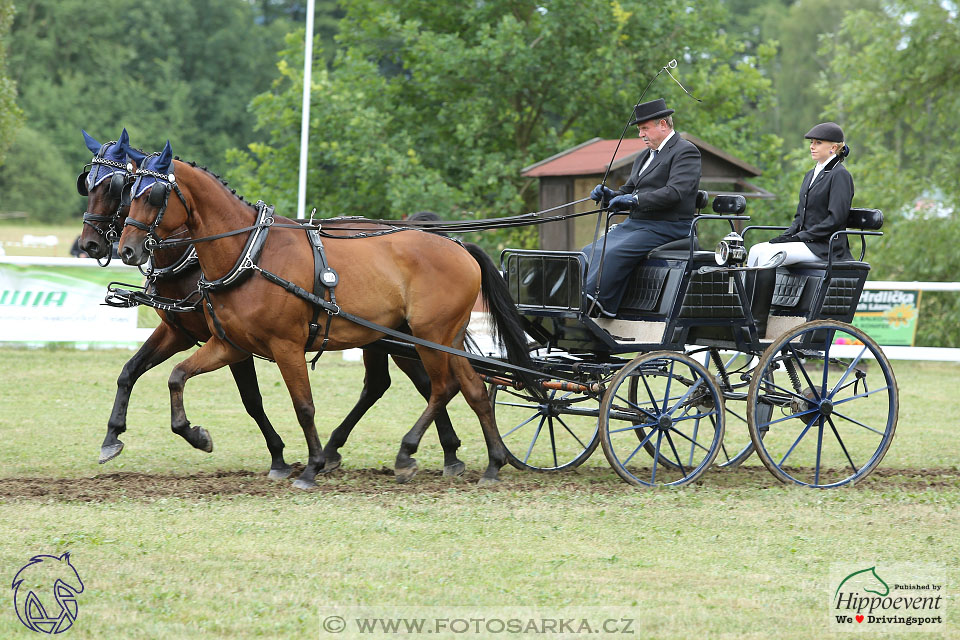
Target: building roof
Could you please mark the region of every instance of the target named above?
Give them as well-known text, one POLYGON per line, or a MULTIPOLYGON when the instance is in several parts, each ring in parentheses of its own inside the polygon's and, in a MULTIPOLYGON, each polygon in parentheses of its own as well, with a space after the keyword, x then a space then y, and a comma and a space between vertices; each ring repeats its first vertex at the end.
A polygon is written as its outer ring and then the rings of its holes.
MULTIPOLYGON (((571 176, 604 174, 617 146, 618 141, 594 138, 579 145, 566 150, 523 169, 521 175, 525 177, 534 178, 553 176, 571 176)), ((717 148, 685 132, 679 132, 680 137, 691 142, 701 150, 734 167, 740 173, 755 176, 761 175, 760 170, 717 148)), ((621 140, 616 158, 610 167, 611 171, 632 163, 638 154, 647 149, 645 144, 640 138, 632 137, 621 140)))

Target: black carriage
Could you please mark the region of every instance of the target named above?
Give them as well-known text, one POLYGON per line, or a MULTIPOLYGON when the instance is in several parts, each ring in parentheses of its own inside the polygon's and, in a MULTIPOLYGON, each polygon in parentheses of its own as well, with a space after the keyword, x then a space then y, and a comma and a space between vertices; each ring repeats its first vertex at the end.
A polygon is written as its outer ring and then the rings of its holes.
MULTIPOLYGON (((781 481, 817 487, 831 487, 856 482, 874 470, 891 444, 897 422, 898 393, 892 367, 876 342, 850 324, 870 267, 864 260, 867 235, 881 235, 882 217, 880 210, 851 209, 847 229, 833 234, 861 237, 860 259, 775 267, 776 287, 765 335, 758 335, 746 283, 749 269, 737 264, 719 265, 718 253, 700 248, 697 235, 701 225, 746 222, 743 196, 718 196, 713 203, 715 213, 696 216, 691 237, 656 248, 632 273, 617 318, 591 317, 584 289, 586 258, 581 252, 505 250, 500 265, 535 348, 536 368, 553 378, 543 382, 549 397, 545 401, 504 379, 491 376, 491 396, 502 438, 515 468, 533 470, 563 470, 581 465, 600 443, 609 462, 623 479, 635 485, 683 485, 695 481, 712 465, 735 467, 756 451, 765 466, 781 481)), ((782 227, 745 227, 742 237, 782 227)), ((701 191, 700 208, 707 202, 701 191)))

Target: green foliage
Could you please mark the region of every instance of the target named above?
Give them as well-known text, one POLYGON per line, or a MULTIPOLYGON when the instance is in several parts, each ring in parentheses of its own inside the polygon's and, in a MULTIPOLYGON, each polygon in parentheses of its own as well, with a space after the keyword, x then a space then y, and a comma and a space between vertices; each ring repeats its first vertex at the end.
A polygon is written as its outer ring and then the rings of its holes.
MULTIPOLYGON (((534 2, 446 4, 392 0, 362 0, 349 3, 339 38, 340 49, 332 70, 315 74, 311 105, 311 153, 307 200, 325 215, 361 213, 377 217, 395 217, 428 208, 447 218, 504 216, 536 209, 536 188, 519 176, 523 167, 594 136, 617 137, 645 85, 670 58, 680 58, 679 78, 705 100, 695 104, 663 73, 646 98, 662 95, 677 109, 677 126, 763 166, 776 167, 778 140, 760 133, 754 114, 770 100, 770 83, 757 71, 757 57, 744 55, 732 38, 718 37, 712 25, 725 17, 719 2, 704 2, 694 14, 679 0, 655 3, 565 0, 544 6, 534 2)), ((233 153, 231 178, 249 187, 266 185, 275 202, 293 203, 299 146, 296 127, 301 87, 302 46, 295 38, 280 59, 281 80, 253 102, 259 129, 269 133, 270 142, 233 153)))
MULTIPOLYGON (((248 3, 231 0, 169 1, 146 4, 129 0, 106 3, 83 0, 38 0, 28 3, 16 17, 9 38, 10 68, 20 90, 20 102, 28 125, 58 155, 43 173, 25 174, 25 167, 8 164, 0 173, 0 190, 35 179, 34 193, 48 188, 47 174, 75 173, 90 156, 78 131, 83 128, 102 141, 114 140, 126 125, 134 145, 149 150, 159 149, 169 137, 177 153, 205 164, 221 164, 225 149, 252 140, 254 117, 246 108, 252 96, 270 86, 273 70, 262 61, 273 57, 281 46, 283 34, 292 27, 285 19, 258 25, 256 12, 248 3)), ((82 200, 60 199, 54 208, 46 200, 3 202, 4 209, 15 205, 35 219, 53 219, 70 214, 69 205, 82 210, 82 200)))
MULTIPOLYGON (((955 62, 960 56, 960 27, 956 4, 927 0, 889 3, 883 12, 858 11, 847 15, 837 37, 829 43, 832 107, 845 114, 845 130, 857 153, 851 157, 860 204, 883 209, 886 220, 885 235, 871 256, 875 277, 903 280, 955 281, 960 270, 960 216, 956 213, 960 202, 960 133, 955 125, 960 116, 960 83, 955 62)), ((924 294, 917 344, 960 347, 960 302, 955 295, 932 296, 924 294)))
POLYGON ((49 137, 29 127, 24 127, 15 135, 7 156, 7 170, 2 174, 3 210, 11 212, 28 212, 30 222, 49 222, 76 219, 78 233, 80 224, 78 212, 83 211, 86 200, 77 194, 75 179, 80 167, 64 163, 57 148, 49 137))
POLYGON ((22 112, 16 104, 16 83, 7 74, 7 49, 8 33, 14 14, 14 6, 12 0, 0 0, 0 168, 4 164, 6 152, 21 122, 22 112))

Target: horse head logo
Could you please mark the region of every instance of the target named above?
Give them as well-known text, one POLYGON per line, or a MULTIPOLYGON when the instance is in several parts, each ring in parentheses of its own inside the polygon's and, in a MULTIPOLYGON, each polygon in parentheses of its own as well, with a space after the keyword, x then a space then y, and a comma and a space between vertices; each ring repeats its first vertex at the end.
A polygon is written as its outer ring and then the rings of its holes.
POLYGON ((841 588, 848 583, 848 589, 855 591, 862 591, 868 593, 872 593, 884 597, 888 595, 890 591, 887 584, 876 572, 876 567, 871 567, 853 573, 849 575, 840 583, 835 594, 835 598, 839 593, 841 588))
POLYGON ((70 628, 76 619, 78 609, 76 596, 84 591, 84 587, 81 578, 71 563, 69 551, 60 556, 40 555, 32 557, 28 563, 18 571, 10 587, 14 590, 14 602, 18 617, 25 626, 33 631, 48 634, 60 633, 70 628), (38 593, 44 596, 46 606, 38 593))

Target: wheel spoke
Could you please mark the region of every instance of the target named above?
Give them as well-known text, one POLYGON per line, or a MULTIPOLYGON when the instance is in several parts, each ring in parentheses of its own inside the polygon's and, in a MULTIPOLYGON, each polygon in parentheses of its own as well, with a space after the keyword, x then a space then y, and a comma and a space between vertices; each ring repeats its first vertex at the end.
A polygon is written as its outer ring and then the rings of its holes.
MULTIPOLYGON (((665 435, 672 451, 677 461, 677 463, 680 468, 683 477, 687 477, 687 471, 680 459, 680 457, 675 445, 668 430, 665 435)), ((691 464, 687 466, 692 466, 692 461, 691 464)))
POLYGON ((706 452, 709 452, 709 449, 680 431, 671 426, 670 430, 679 436, 687 440, 691 443, 691 447, 698 447, 702 449, 706 452))
POLYGON ((827 388, 827 384, 829 369, 829 352, 836 333, 836 330, 828 330, 824 343, 823 366, 822 389, 825 395, 827 388))
POLYGON ((860 361, 867 350, 865 344, 861 352, 856 357, 848 366, 843 375, 834 387, 832 391, 828 394, 828 398, 832 399, 841 387, 841 386, 848 376, 851 371, 855 370, 856 366, 860 361))
POLYGON ((526 425, 535 419, 540 415, 539 412, 533 414, 528 418, 506 433, 501 436, 501 439, 510 435, 522 427, 526 425))
MULTIPOLYGON (((615 397, 631 407, 644 414, 651 419, 656 420, 658 416, 653 412, 649 411, 643 407, 639 405, 634 403, 628 399, 621 396, 618 393, 615 397)), ((619 406, 611 407, 619 410, 623 408, 619 406)))
POLYGON ((642 371, 638 371, 638 375, 643 382, 649 398, 653 406, 656 413, 660 413, 660 408, 655 399, 646 377, 642 371))
POLYGON ((765 385, 770 387, 775 390, 780 391, 800 400, 809 401, 810 399, 790 389, 781 386, 772 381, 772 379, 764 382, 765 385))
POLYGON ((685 400, 703 383, 703 377, 694 382, 690 387, 684 394, 670 410, 666 410, 666 404, 664 404, 665 413, 668 415, 672 414, 678 407, 680 407, 685 400))
POLYGON ((663 437, 663 431, 658 429, 657 431, 658 435, 657 442, 655 449, 654 458, 652 467, 651 484, 655 484, 655 479, 656 471, 658 466, 660 454, 660 450, 663 437))
POLYGON ((781 460, 777 466, 781 468, 786 460, 800 442, 816 420, 820 417, 819 412, 808 422, 795 441, 781 460))
POLYGON ((819 481, 823 439, 824 421, 822 416, 819 421, 818 430, 818 435, 815 467, 814 484, 819 486, 819 481))
MULTIPOLYGON (((693 459, 695 451, 695 443, 698 437, 700 419, 697 419, 694 424, 693 441, 690 447, 690 454, 688 462, 688 466, 693 466, 693 459)), ((669 432, 668 435, 668 440, 669 438, 669 432)), ((672 446, 672 439, 671 444, 672 446)))
POLYGON ((828 416, 827 419, 834 434, 854 473, 859 472, 841 438, 838 430, 831 417, 828 416))
POLYGON ((881 436, 881 437, 885 435, 885 433, 877 430, 850 417, 844 414, 834 411, 832 415, 838 416, 850 422, 868 430, 881 436))
POLYGON ((548 432, 550 437, 554 463, 555 468, 559 466, 559 463, 557 457, 556 445, 556 441, 552 416, 548 416, 548 432))
POLYGON ((524 464, 527 464, 532 451, 541 431, 547 416, 542 416, 540 421, 536 429, 526 454, 523 460, 524 464))
POLYGON ((666 408, 669 402, 670 398, 670 386, 673 379, 673 373, 676 360, 671 359, 666 381, 663 404, 665 414, 667 412, 666 408))
POLYGON ((867 397, 876 393, 890 389, 891 389, 890 385, 882 387, 864 393, 841 399, 834 402, 834 406, 849 402, 860 398, 867 397))
POLYGON ((556 419, 563 427, 580 445, 584 449, 588 448, 573 431, 569 427, 562 419, 560 416, 556 416, 556 419))
POLYGON ((652 429, 657 426, 657 422, 648 422, 650 423, 638 424, 634 424, 630 426, 618 429, 613 430, 609 430, 609 434, 614 434, 623 432, 628 431, 635 431, 638 429, 648 428, 652 429))

